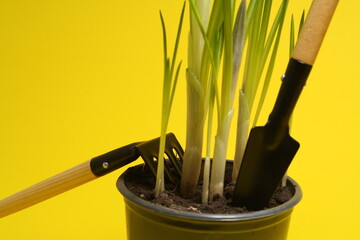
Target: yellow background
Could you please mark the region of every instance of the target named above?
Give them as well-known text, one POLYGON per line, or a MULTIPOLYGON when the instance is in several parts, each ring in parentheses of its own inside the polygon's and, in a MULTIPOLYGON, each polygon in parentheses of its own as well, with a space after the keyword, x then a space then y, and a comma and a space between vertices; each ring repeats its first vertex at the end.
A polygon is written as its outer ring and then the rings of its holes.
MULTIPOLYGON (((162 70, 162 48, 161 29, 158 11, 162 9, 172 44, 182 1, 71 0, 61 1, 0 1, 0 199, 93 157, 131 142, 153 138, 159 135, 162 70)), ((292 135, 302 145, 289 171, 291 176, 299 182, 304 192, 303 200, 294 210, 288 240, 307 239, 358 239, 360 235, 358 218, 360 197, 358 193, 360 178, 359 170, 360 102, 359 30, 360 16, 360 1, 340 1, 340 2, 313 70, 295 111, 292 135)), ((0 240, 31 239, 126 239, 124 207, 122 199, 115 187, 116 178, 125 170, 121 169, 111 174, 30 208, 0 220, 0 240)), ((184 145, 185 138, 185 79, 182 71, 169 127, 184 145)), ((287 64, 289 24, 286 24, 281 48, 267 105, 260 123, 264 124, 280 82, 279 78, 287 64)), ((302 9, 309 7, 311 0, 290 1, 289 12, 293 12, 298 20, 302 9)), ((186 61, 186 36, 188 21, 187 16, 179 56, 186 61)), ((234 129, 231 134, 231 148, 234 138, 234 129)), ((234 151, 232 147, 228 155, 231 159, 234 151)))

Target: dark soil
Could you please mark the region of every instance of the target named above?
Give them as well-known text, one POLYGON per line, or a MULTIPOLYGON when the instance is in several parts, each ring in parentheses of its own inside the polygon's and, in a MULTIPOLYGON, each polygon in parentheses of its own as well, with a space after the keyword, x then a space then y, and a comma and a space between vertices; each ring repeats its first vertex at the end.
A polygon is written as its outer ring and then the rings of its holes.
MULTIPOLYGON (((232 201, 232 196, 234 188, 234 184, 231 184, 231 164, 227 164, 225 182, 224 196, 215 198, 210 204, 201 204, 201 197, 202 181, 199 179, 198 191, 194 197, 190 199, 185 199, 181 197, 178 185, 167 181, 168 182, 165 187, 166 191, 161 194, 158 198, 155 198, 153 193, 155 184, 155 179, 148 168, 144 165, 137 166, 128 169, 125 179, 125 184, 127 188, 139 197, 150 202, 166 207, 179 210, 202 213, 224 214, 243 213, 249 211, 244 207, 235 207, 231 205, 232 201)), ((293 191, 289 186, 283 187, 279 186, 273 196, 266 208, 271 208, 282 204, 290 199, 293 195, 293 191)))

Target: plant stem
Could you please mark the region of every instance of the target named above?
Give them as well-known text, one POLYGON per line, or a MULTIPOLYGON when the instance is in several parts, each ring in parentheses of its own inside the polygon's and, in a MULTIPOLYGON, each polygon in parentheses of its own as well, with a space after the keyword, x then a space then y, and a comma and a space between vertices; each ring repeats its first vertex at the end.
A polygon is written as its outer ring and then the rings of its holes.
POLYGON ((204 113, 205 115, 204 106, 204 92, 201 86, 199 81, 194 73, 188 67, 186 77, 187 75, 187 100, 188 104, 187 109, 187 121, 186 142, 186 146, 183 158, 183 168, 182 172, 181 185, 180 187, 182 196, 186 197, 190 197, 196 192, 197 184, 200 172, 201 165, 202 151, 203 138, 204 122, 204 113))
POLYGON ((206 109, 205 102, 207 81, 203 75, 202 77, 203 69, 204 50, 205 41, 203 36, 204 34, 204 26, 207 26, 209 14, 210 1, 190 0, 190 26, 188 52, 188 68, 186 73, 187 85, 187 116, 186 139, 186 145, 183 160, 182 174, 180 190, 183 197, 191 197, 196 192, 201 166, 202 155, 203 137, 206 109))
POLYGON ((163 93, 162 105, 161 126, 160 137, 159 156, 157 168, 157 173, 155 189, 154 194, 156 198, 163 192, 165 187, 164 172, 164 155, 165 149, 166 133, 171 109, 176 87, 180 69, 181 65, 181 61, 176 69, 175 76, 174 73, 177 53, 181 32, 183 19, 185 7, 185 2, 184 2, 181 14, 174 48, 173 55, 171 62, 168 56, 167 46, 167 42, 166 29, 163 17, 160 11, 160 17, 162 26, 163 36, 164 63, 163 93))
POLYGON ((237 178, 238 172, 239 172, 245 150, 246 145, 248 137, 250 121, 250 114, 248 102, 246 97, 242 90, 240 90, 239 97, 239 109, 237 125, 237 136, 235 150, 235 154, 233 166, 232 177, 232 182, 236 183, 235 182, 237 178))
POLYGON ((272 0, 251 0, 249 4, 248 14, 246 17, 246 23, 248 38, 248 46, 244 73, 243 78, 242 88, 240 92, 239 114, 237 128, 237 136, 232 181, 235 182, 237 178, 237 174, 240 168, 249 132, 249 122, 259 84, 267 62, 268 62, 267 68, 262 90, 255 115, 253 125, 255 125, 259 116, 268 89, 274 66, 283 24, 288 3, 289 0, 283 0, 277 12, 275 19, 272 24, 270 30, 268 30, 271 8, 272 4, 272 0), (269 61, 268 59, 269 53, 272 48, 272 53, 269 61))
POLYGON ((211 92, 210 101, 208 115, 208 121, 207 136, 206 151, 206 155, 204 163, 203 178, 202 198, 202 202, 203 204, 207 204, 209 199, 209 195, 210 177, 210 170, 211 162, 210 158, 211 142, 212 137, 211 132, 212 134, 213 118, 214 103, 215 95, 214 90, 213 88, 211 92))
POLYGON ((232 120, 233 112, 231 95, 232 91, 233 59, 233 13, 233 3, 229 0, 225 0, 223 3, 223 18, 224 16, 223 24, 224 28, 223 32, 224 36, 224 48, 223 71, 222 81, 221 104, 219 110, 218 130, 215 139, 215 143, 214 156, 212 164, 210 188, 210 200, 216 195, 222 196, 223 192, 225 168, 226 162, 226 156, 231 120, 232 120))

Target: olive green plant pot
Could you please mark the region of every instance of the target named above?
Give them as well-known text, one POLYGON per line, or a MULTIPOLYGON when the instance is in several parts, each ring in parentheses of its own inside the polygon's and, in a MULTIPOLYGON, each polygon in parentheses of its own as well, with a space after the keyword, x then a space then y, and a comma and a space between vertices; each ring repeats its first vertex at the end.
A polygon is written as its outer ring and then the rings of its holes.
POLYGON ((117 188, 124 197, 126 213, 126 220, 128 240, 218 240, 222 239, 227 240, 286 240, 292 212, 296 204, 301 200, 302 196, 301 189, 295 181, 290 178, 288 180, 295 195, 287 202, 274 208, 247 213, 219 215, 215 214, 204 214, 175 210, 155 205, 138 197, 126 188, 124 181, 126 174, 126 170, 119 178, 117 182, 117 188))

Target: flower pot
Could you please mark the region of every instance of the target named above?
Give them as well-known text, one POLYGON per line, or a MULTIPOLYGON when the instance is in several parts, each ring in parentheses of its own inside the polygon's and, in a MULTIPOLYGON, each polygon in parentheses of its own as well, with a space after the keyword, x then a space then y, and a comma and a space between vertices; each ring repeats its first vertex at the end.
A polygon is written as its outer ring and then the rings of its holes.
POLYGON ((301 200, 302 194, 301 189, 295 181, 288 177, 288 181, 294 193, 293 197, 285 203, 276 207, 259 211, 245 213, 220 215, 216 214, 206 214, 180 211, 167 208, 153 204, 138 197, 126 188, 124 181, 126 174, 126 170, 119 178, 117 182, 117 187, 123 196, 125 201, 127 232, 128 240, 213 240, 217 240, 221 239, 232 240, 286 240, 291 214, 295 205, 301 200))

